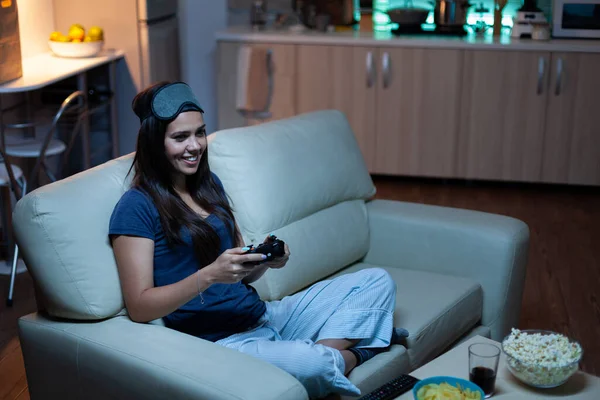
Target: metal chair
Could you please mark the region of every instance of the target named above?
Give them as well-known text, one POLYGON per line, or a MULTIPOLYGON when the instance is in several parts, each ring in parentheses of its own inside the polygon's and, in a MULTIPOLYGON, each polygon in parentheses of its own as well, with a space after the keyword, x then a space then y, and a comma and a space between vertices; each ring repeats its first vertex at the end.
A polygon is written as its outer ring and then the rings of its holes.
MULTIPOLYGON (((68 155, 73 146, 83 119, 87 116, 86 97, 83 91, 75 91, 64 100, 56 113, 46 134, 41 140, 34 138, 21 140, 17 143, 9 144, 2 137, 4 146, 0 146, 0 152, 5 164, 8 177, 9 185, 17 200, 23 197, 26 193, 27 187, 39 182, 39 173, 43 171, 52 183, 57 180, 56 175, 51 171, 46 162, 46 157, 62 154, 64 158, 60 164, 60 170, 64 169, 68 155), (64 116, 70 114, 77 114, 76 123, 71 133, 68 145, 62 141, 54 137, 58 124, 64 116), (36 159, 35 164, 27 180, 23 176, 19 180, 14 172, 16 167, 11 164, 9 157, 29 159, 36 159)), ((18 260, 18 245, 15 244, 7 304, 11 306, 12 302, 15 278, 18 260)), ((8 127, 24 129, 33 127, 36 123, 25 123, 21 124, 4 124, 8 127)))
MULTIPOLYGON (((10 180, 6 165, 4 162, 0 162, 0 205, 2 208, 0 215, 3 229, 6 230, 10 225, 11 215, 8 215, 12 209, 12 199, 10 185, 10 180)), ((12 165, 12 172, 16 180, 19 184, 22 187, 25 182, 23 171, 17 165, 12 165)), ((11 248, 13 244, 12 237, 13 236, 5 234, 1 243, 2 247, 11 248)), ((3 265, 0 260, 0 275, 10 275, 10 267, 7 265, 3 265)), ((8 259, 12 259, 12 253, 8 254, 8 259)))
MULTIPOLYGON (((34 138, 21 140, 16 143, 5 143, 5 151, 7 155, 14 158, 35 159, 36 161, 34 166, 30 173, 28 181, 30 186, 37 180, 39 172, 43 172, 53 183, 57 178, 53 173, 46 163, 46 157, 63 154, 63 161, 61 165, 61 170, 66 162, 66 158, 72 147, 86 110, 85 103, 85 93, 81 91, 75 91, 68 96, 62 103, 59 109, 55 115, 49 128, 45 136, 41 140, 34 138), (77 113, 78 117, 68 145, 61 140, 54 137, 59 122, 65 115, 77 113)), ((32 123, 16 124, 6 126, 14 128, 26 128, 32 125, 32 123)))
MULTIPOLYGON (((11 306, 12 302, 14 287, 14 283, 17 272, 19 273, 24 272, 26 268, 22 265, 18 268, 19 264, 18 253, 18 246, 10 239, 4 241, 9 247, 14 244, 14 249, 12 255, 12 262, 9 274, 10 274, 9 292, 6 305, 11 306)), ((22 194, 25 193, 27 188, 27 183, 24 175, 22 171, 18 166, 14 165, 10 166, 12 174, 22 194)), ((12 200, 9 196, 2 208, 2 225, 5 230, 5 236, 12 236, 7 231, 9 228, 9 216, 4 214, 6 214, 6 207, 10 210, 12 209, 12 200)), ((7 166, 5 163, 0 163, 0 186, 11 186, 11 182, 7 166)), ((8 258, 10 260, 11 253, 8 258)), ((1 271, 4 273, 7 271, 1 271)))

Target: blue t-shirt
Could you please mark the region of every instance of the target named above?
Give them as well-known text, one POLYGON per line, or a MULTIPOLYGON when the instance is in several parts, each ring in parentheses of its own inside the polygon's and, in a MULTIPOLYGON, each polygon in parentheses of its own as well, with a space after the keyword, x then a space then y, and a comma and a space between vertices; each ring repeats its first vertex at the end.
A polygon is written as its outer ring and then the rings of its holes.
MULTIPOLYGON (((211 341, 216 341, 235 333, 243 331, 254 325, 265 311, 266 307, 254 288, 241 282, 234 284, 214 284, 204 291, 202 297, 204 301, 198 296, 163 318, 166 326, 211 341)), ((133 188, 125 192, 115 207, 110 220, 109 235, 129 235, 147 238, 154 241, 154 285, 158 287, 175 283, 189 276, 205 265, 199 265, 195 257, 189 230, 183 226, 181 236, 184 242, 170 247, 162 227, 159 214, 150 196, 140 189, 133 188)), ((217 233, 221 242, 219 254, 232 247, 234 242, 224 222, 214 213, 205 218, 217 233)), ((215 181, 223 188, 217 176, 213 174, 215 181)))

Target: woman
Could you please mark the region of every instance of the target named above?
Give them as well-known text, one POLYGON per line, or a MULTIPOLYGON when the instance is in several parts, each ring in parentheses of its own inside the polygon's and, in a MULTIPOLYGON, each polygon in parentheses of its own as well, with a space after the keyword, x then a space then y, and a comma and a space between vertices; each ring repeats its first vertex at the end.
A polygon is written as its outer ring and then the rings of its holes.
POLYGON ((317 283, 304 291, 277 301, 263 302, 250 283, 260 278, 268 268, 284 268, 291 253, 286 244, 284 257, 267 262, 261 254, 248 254, 219 177, 210 172, 207 160, 207 141, 202 109, 187 84, 176 82, 156 84, 139 93, 133 101, 133 109, 141 123, 133 166, 135 170, 131 188, 122 196, 111 216, 109 234, 118 267, 125 303, 132 321, 145 322, 162 318, 166 326, 260 358, 285 370, 302 382, 311 397, 320 397, 332 393, 356 395, 361 393, 345 376, 355 367, 399 340, 399 332, 393 329, 393 310, 395 302, 395 284, 383 269, 370 269, 317 283))

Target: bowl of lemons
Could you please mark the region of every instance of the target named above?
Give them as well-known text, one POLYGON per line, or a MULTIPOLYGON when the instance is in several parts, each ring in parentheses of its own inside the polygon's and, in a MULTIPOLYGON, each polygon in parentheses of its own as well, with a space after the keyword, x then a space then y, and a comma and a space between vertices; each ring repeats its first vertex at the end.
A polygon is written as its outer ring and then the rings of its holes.
POLYGON ((54 31, 50 35, 48 43, 51 50, 56 56, 71 58, 82 58, 95 56, 103 49, 104 43, 104 34, 103 29, 97 26, 93 26, 86 30, 81 24, 73 24, 66 35, 58 31, 54 31))
POLYGON ((484 400, 485 395, 482 389, 470 381, 454 377, 446 376, 437 376, 424 379, 418 382, 413 388, 413 396, 415 400, 484 400))

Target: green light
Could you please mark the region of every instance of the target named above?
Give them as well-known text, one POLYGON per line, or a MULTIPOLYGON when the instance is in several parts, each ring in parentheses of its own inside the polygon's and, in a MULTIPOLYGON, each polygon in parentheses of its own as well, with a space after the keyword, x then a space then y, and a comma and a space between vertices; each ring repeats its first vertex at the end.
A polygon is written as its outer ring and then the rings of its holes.
POLYGON ((385 24, 389 24, 390 22, 389 16, 387 14, 380 12, 374 12, 373 15, 373 20, 374 24, 380 25, 385 24))
POLYGON ((377 10, 386 11, 389 9, 389 0, 373 0, 373 9, 377 10))
POLYGON ((373 0, 373 29, 376 31, 384 31, 389 30, 390 19, 386 12, 389 8, 389 0, 373 0))
MULTIPOLYGON (((379 31, 388 31, 398 25, 391 22, 387 13, 388 9, 404 6, 406 0, 373 0, 373 22, 374 30, 379 31)), ((493 24, 493 14, 490 12, 484 14, 483 16, 478 13, 470 12, 467 18, 467 25, 475 25, 479 20, 483 20, 487 25, 492 26, 493 24)), ((513 26, 513 16, 509 14, 505 13, 502 19, 502 26, 512 28, 513 26)), ((414 0, 413 3, 415 7, 431 8, 431 3, 426 0, 414 0)), ((426 24, 433 25, 434 23, 434 16, 432 11, 426 20, 426 24)))
MULTIPOLYGON (((467 16, 467 25, 473 25, 477 23, 477 21, 483 20, 487 25, 493 26, 494 19, 492 14, 484 14, 482 17, 478 14, 473 13, 467 16)), ((506 27, 511 27, 512 29, 513 23, 513 17, 505 14, 502 18, 502 25, 506 27)))

